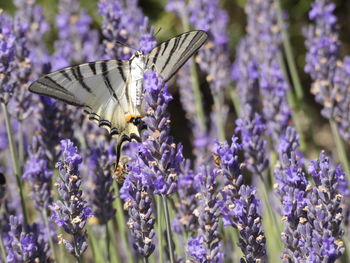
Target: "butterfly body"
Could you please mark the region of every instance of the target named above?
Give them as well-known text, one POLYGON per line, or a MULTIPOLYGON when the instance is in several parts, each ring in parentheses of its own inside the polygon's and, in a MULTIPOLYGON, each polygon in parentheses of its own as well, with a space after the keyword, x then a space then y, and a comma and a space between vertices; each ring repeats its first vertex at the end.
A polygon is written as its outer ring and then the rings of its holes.
POLYGON ((179 69, 204 43, 208 37, 206 32, 197 30, 184 33, 160 44, 149 53, 145 54, 141 51, 136 51, 134 55, 128 60, 112 60, 92 62, 62 69, 44 76, 30 85, 29 90, 35 93, 52 97, 73 105, 84 107, 84 111, 88 114, 89 119, 97 122, 99 126, 107 129, 111 135, 117 136, 119 146, 124 141, 140 137, 140 129, 144 128, 142 121, 142 116, 144 116, 143 85, 144 74, 146 70, 151 69, 157 71, 164 81, 168 81, 179 69))

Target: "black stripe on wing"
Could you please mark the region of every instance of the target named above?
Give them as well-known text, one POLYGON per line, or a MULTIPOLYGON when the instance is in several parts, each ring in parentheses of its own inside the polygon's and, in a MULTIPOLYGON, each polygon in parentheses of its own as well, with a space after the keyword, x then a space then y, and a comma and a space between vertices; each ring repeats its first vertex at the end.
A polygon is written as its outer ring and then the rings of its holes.
POLYGON ((206 32, 198 30, 186 32, 160 44, 160 45, 155 48, 147 55, 146 62, 147 67, 150 68, 154 67, 163 78, 166 81, 170 79, 183 65, 206 41, 208 36, 206 32))

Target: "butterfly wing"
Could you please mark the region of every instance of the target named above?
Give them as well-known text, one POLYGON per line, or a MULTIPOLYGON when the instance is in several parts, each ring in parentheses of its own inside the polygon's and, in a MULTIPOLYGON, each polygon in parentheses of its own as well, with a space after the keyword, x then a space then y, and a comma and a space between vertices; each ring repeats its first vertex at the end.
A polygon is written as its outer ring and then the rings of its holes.
POLYGON ((35 93, 52 97, 63 101, 69 104, 84 107, 87 114, 89 114, 89 118, 97 122, 99 126, 107 128, 112 135, 116 135, 129 134, 137 131, 134 126, 126 121, 125 116, 139 114, 125 95, 127 82, 129 77, 129 62, 121 60, 111 60, 107 61, 101 61, 88 63, 62 69, 44 76, 33 83, 28 89, 35 93))
POLYGON ((203 31, 198 30, 184 33, 162 43, 151 51, 147 56, 146 63, 148 69, 154 66, 156 70, 162 77, 167 82, 180 68, 184 64, 204 43, 208 37, 207 33, 203 31))

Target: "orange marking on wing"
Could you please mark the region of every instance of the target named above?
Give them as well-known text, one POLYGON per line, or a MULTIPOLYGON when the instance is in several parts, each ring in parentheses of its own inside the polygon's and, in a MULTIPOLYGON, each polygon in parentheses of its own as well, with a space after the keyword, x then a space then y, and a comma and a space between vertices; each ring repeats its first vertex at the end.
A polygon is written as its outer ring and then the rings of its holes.
POLYGON ((126 115, 125 117, 125 121, 127 122, 131 122, 132 120, 132 119, 136 118, 140 118, 143 116, 139 115, 135 115, 131 114, 130 115, 126 115))

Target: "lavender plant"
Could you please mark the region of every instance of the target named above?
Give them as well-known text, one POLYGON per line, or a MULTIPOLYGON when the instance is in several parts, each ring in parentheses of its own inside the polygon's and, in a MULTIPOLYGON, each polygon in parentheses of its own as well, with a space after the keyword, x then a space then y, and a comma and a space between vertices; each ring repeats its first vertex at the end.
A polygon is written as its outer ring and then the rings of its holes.
POLYGON ((239 240, 239 245, 245 257, 240 260, 243 262, 263 262, 267 261, 266 256, 266 238, 262 227, 261 202, 256 196, 256 191, 255 187, 244 185, 241 165, 238 159, 238 154, 242 146, 237 142, 237 138, 233 136, 231 146, 226 142, 222 143, 216 142, 213 151, 217 163, 216 173, 224 177, 224 186, 220 193, 220 210, 223 220, 224 226, 232 226, 238 230, 240 235, 239 240))
POLYGON ((347 50, 346 30, 341 14, 347 10, 343 0, 336 1, 342 8, 336 8, 335 2, 328 0, 313 0, 309 14, 310 23, 301 20, 309 2, 247 0, 245 6, 246 24, 240 16, 242 1, 168 0, 165 9, 171 13, 159 12, 163 7, 157 1, 117 0, 83 1, 61 0, 48 8, 46 1, 26 0, 12 0, 16 10, 0 11, 0 123, 0 262, 73 262, 72 254, 77 262, 232 262, 348 262, 348 230, 349 214, 348 199, 350 191, 346 172, 349 160, 345 158, 349 146, 337 139, 334 126, 345 140, 349 140, 349 87, 350 59, 341 55, 347 50), (28 84, 44 74, 74 64, 106 59, 129 59, 136 48, 148 53, 156 44, 153 26, 164 28, 155 34, 160 39, 195 28, 208 31, 209 39, 196 55, 192 63, 187 63, 177 75, 176 84, 171 79, 166 85, 155 71, 144 72, 142 102, 145 111, 140 128, 141 141, 125 144, 119 166, 115 166, 115 142, 103 129, 83 118, 81 111, 50 98, 31 95, 27 92, 28 84), (309 100, 301 96, 297 86, 307 89, 308 83, 303 75, 296 82, 297 66, 303 64, 304 50, 297 45, 302 38, 301 27, 308 23, 306 31, 306 72, 311 78, 311 93, 323 108, 320 114, 330 120, 333 136, 328 133, 328 123, 321 119, 312 103, 304 107, 309 100), (297 124, 309 122, 321 127, 315 131, 308 131, 305 124, 301 130, 297 124), (178 133, 184 133, 190 143, 183 148, 178 133), (58 249, 56 231, 51 223, 58 225, 58 243, 65 246, 66 250, 58 249), (179 119, 188 119, 189 126, 177 125, 179 119), (343 153, 335 151, 333 140, 342 147, 343 153), (247 34, 240 39, 240 28, 244 26, 247 34), (178 110, 178 96, 186 115, 178 110), (53 190, 50 183, 56 177, 57 181, 53 190), (343 165, 335 165, 338 155, 343 165), (101 229, 96 223, 105 225, 105 234, 101 229), (234 134, 228 143, 226 134, 234 134), (273 203, 274 193, 280 204, 273 203), (232 78, 236 88, 229 87, 232 78), (288 12, 292 21, 287 25, 288 12), (290 32, 293 45, 287 39, 290 32), (83 158, 86 165, 80 168, 83 158))
POLYGON ((10 226, 11 228, 8 234, 8 238, 6 250, 7 250, 7 256, 6 261, 11 263, 20 262, 46 262, 50 260, 47 254, 47 246, 42 238, 42 233, 40 233, 40 227, 37 225, 32 225, 29 230, 25 230, 20 219, 15 216, 10 216, 10 226))
POLYGON ((310 76, 313 82, 311 91, 315 96, 315 100, 323 106, 321 113, 325 117, 329 119, 333 119, 337 124, 340 134, 347 140, 349 140, 349 112, 347 108, 349 104, 349 92, 346 87, 349 78, 349 74, 346 66, 349 59, 347 56, 342 62, 340 55, 341 51, 341 45, 339 39, 339 34, 337 26, 337 19, 334 13, 336 7, 334 2, 324 0, 319 0, 312 3, 312 7, 309 13, 309 18, 315 23, 309 26, 305 31, 306 39, 305 44, 308 49, 306 60, 305 70, 310 76))
POLYGON ((219 231, 219 204, 216 193, 217 189, 217 176, 219 175, 208 167, 202 166, 200 171, 200 175, 198 175, 199 182, 201 186, 201 192, 195 195, 199 200, 199 207, 193 212, 198 218, 199 229, 198 227, 198 236, 189 240, 188 245, 187 252, 190 258, 192 258, 197 262, 223 262, 223 254, 221 246, 219 231))
POLYGON ((82 161, 82 157, 78 154, 77 149, 70 140, 61 140, 61 160, 58 161, 56 165, 60 175, 57 181, 58 193, 61 199, 51 205, 52 216, 51 220, 53 220, 57 226, 61 227, 67 234, 71 235, 71 241, 59 235, 60 243, 63 243, 69 253, 76 257, 76 259, 80 261, 83 254, 88 247, 86 230, 84 228, 87 221, 92 215, 92 209, 87 204, 82 195, 82 190, 80 189, 81 179, 79 172, 79 166, 82 161))

